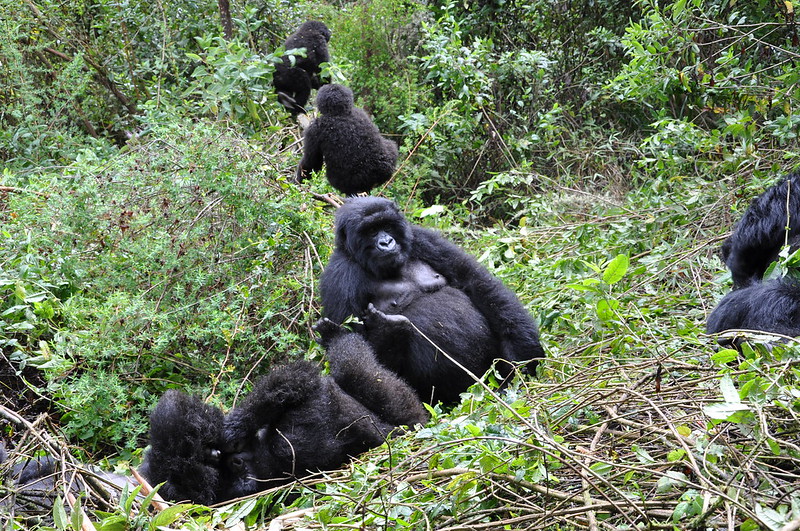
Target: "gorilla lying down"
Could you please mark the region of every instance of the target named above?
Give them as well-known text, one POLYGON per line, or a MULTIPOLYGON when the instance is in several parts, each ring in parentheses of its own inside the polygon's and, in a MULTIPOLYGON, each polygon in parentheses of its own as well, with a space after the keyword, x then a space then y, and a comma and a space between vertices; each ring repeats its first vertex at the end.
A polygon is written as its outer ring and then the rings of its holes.
MULTIPOLYGON (((10 459, 4 445, 0 441, 0 515, 6 515, 11 519, 23 514, 28 524, 43 523, 37 519, 50 521, 54 502, 58 495, 64 496, 65 489, 77 497, 79 493, 90 489, 106 500, 115 497, 125 486, 131 492, 137 485, 133 477, 103 471, 96 467, 84 464, 66 465, 54 457, 44 456, 18 460, 14 460, 13 464, 5 462, 10 459)), ((0 517, 0 525, 4 522, 0 517)))
POLYGON ((532 372, 539 358, 544 356, 535 322, 516 296, 472 257, 437 233, 409 223, 392 201, 371 197, 349 198, 336 213, 336 248, 321 276, 320 287, 324 315, 339 324, 351 315, 363 318, 363 334, 374 349, 379 361, 408 382, 424 401, 452 403, 475 381, 470 375, 439 352, 437 346, 474 374, 481 377, 497 359, 502 361, 496 365, 503 378, 509 377, 515 365, 526 364, 525 370, 532 372))
POLYGON ((153 484, 165 483, 159 492, 166 499, 191 501, 204 504, 218 503, 287 483, 317 470, 335 469, 354 456, 383 443, 399 427, 426 423, 428 415, 412 388, 377 362, 370 346, 356 333, 346 332, 331 321, 323 320, 315 326, 329 357, 331 376, 322 376, 312 364, 301 361, 275 369, 258 381, 250 394, 225 417, 219 409, 178 391, 167 391, 151 414, 151 446, 139 471, 153 484))
MULTIPOLYGON (((707 322, 707 333, 714 334, 729 330, 747 330, 767 332, 792 337, 800 336, 800 282, 786 277, 748 286, 728 293, 709 316, 707 322)), ((743 338, 723 336, 718 340, 721 345, 738 347, 743 338)))

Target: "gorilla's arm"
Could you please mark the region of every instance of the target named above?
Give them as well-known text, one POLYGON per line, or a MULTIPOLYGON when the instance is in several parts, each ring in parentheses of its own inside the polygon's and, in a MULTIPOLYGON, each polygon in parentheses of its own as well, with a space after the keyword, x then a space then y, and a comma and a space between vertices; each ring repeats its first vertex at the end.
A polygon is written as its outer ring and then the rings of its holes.
POLYGON ((413 226, 414 242, 412 252, 412 258, 427 262, 432 268, 446 277, 450 285, 464 292, 479 311, 484 315, 493 331, 501 342, 504 359, 511 361, 526 361, 544 356, 544 352, 538 339, 538 331, 535 323, 516 295, 466 252, 434 231, 413 226))
POLYGON ((326 40, 323 35, 319 34, 315 36, 313 44, 307 51, 307 60, 313 64, 313 69, 309 71, 309 73, 318 74, 321 70, 319 66, 321 63, 330 62, 330 57, 326 40))
POLYGON ((327 354, 330 364, 331 375, 340 387, 363 405, 378 415, 379 419, 393 426, 425 424, 428 418, 428 414, 413 389, 404 381, 377 361, 371 347, 360 334, 348 332, 329 320, 324 319, 319 321, 314 329, 322 336, 321 343, 326 346, 327 354))
POLYGON ((321 274, 320 283, 320 293, 325 316, 337 324, 342 324, 347 317, 352 316, 360 317, 366 308, 371 295, 371 284, 362 268, 356 263, 337 250, 331 257, 330 261, 321 274))
POLYGON ((310 173, 320 171, 324 162, 323 153, 321 146, 321 135, 319 127, 315 120, 305 131, 303 144, 304 154, 298 167, 297 176, 298 183, 309 177, 310 173))
POLYGON ((300 361, 274 369, 269 374, 258 380, 251 393, 247 395, 241 404, 228 413, 224 423, 225 440, 229 451, 237 451, 245 441, 255 436, 259 430, 277 421, 285 412, 302 404, 319 393, 320 381, 319 371, 310 362, 300 361))

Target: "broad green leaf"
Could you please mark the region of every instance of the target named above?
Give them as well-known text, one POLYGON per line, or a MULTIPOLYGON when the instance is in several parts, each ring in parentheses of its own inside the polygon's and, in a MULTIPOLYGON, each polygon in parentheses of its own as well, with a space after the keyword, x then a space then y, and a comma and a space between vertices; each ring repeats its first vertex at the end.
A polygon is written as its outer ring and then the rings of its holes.
POLYGON ((607 463, 597 462, 592 464, 589 468, 594 472, 600 476, 604 476, 614 469, 613 465, 607 463))
POLYGON ((738 412, 745 411, 749 411, 749 407, 740 403, 716 403, 703 406, 704 413, 710 418, 720 420, 731 420, 731 416, 738 412))
POLYGON ((603 274, 603 281, 610 285, 614 284, 621 280, 627 271, 629 266, 629 259, 626 255, 620 254, 615 257, 607 266, 603 274))
POLYGON ((80 499, 74 505, 72 509, 71 518, 71 526, 74 531, 81 531, 83 524, 84 517, 83 512, 81 509, 80 499))
POLYGON ((739 354, 737 350, 731 349, 723 349, 710 356, 713 362, 719 365, 723 365, 731 362, 736 360, 739 354))
POLYGON ((67 515, 64 508, 64 504, 63 500, 60 495, 55 498, 53 508, 53 512, 54 524, 56 528, 62 531, 66 530, 68 525, 67 515))
POLYGON ((669 462, 673 462, 681 460, 686 454, 686 450, 682 449, 671 450, 667 455, 667 459, 669 462))
POLYGON ((192 504, 178 504, 169 507, 166 509, 160 512, 151 520, 150 527, 152 529, 156 529, 159 527, 169 526, 181 516, 185 513, 200 506, 192 504))
POLYGON ((601 299, 596 306, 596 312, 599 319, 605 322, 614 319, 616 316, 616 311, 620 305, 619 301, 612 299, 601 299))
POLYGON ((724 398, 726 402, 731 403, 737 404, 741 402, 740 395, 733 382, 729 375, 726 374, 721 378, 720 383, 720 388, 724 398))

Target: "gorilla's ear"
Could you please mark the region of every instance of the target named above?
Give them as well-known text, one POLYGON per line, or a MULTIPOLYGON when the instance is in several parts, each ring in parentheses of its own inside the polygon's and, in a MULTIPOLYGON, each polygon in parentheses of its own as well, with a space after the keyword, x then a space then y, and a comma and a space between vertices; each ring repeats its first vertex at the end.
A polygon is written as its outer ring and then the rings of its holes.
POLYGON ((342 222, 337 224, 336 228, 335 241, 335 245, 336 249, 346 250, 347 244, 347 239, 348 223, 342 222))

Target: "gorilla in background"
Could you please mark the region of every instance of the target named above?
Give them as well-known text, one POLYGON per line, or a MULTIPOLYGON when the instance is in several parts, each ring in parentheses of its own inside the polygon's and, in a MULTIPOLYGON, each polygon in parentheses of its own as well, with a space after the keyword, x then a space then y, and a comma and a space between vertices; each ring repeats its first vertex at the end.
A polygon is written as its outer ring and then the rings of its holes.
POLYGON ((371 348, 360 335, 345 331, 332 322, 323 319, 316 327, 330 362, 331 376, 323 377, 312 364, 302 361, 275 369, 257 382, 252 392, 222 421, 222 412, 196 399, 172 390, 162 396, 151 417, 151 448, 140 471, 153 484, 166 482, 160 492, 165 498, 207 504, 217 503, 288 483, 313 471, 337 468, 354 456, 381 444, 401 425, 424 424, 429 416, 412 388, 377 362, 371 348))
POLYGON ((754 199, 742 218, 736 225, 732 234, 723 244, 721 249, 723 259, 731 273, 735 289, 746 287, 761 281, 764 274, 771 263, 776 260, 782 247, 788 242, 795 249, 800 243, 800 173, 794 173, 786 177, 754 199))
MULTIPOLYGON (((738 329, 768 332, 793 337, 800 336, 800 282, 785 277, 760 283, 756 283, 728 293, 708 317, 707 324, 707 333, 711 334, 738 329)), ((719 338, 720 345, 738 347, 742 339, 719 338)))
MULTIPOLYGON (((7 463, 8 455, 4 444, 0 441, 0 509, 0 515, 5 514, 14 519, 15 514, 23 514, 34 523, 40 517, 47 521, 51 521, 53 505, 57 496, 64 493, 64 482, 69 482, 69 491, 77 497, 80 492, 86 491, 87 486, 95 491, 102 489, 106 495, 117 493, 126 485, 130 490, 137 485, 134 478, 104 471, 91 465, 80 465, 76 468, 69 464, 65 466, 56 458, 48 456, 21 459, 13 464, 7 463)), ((0 517, 0 524, 4 523, 0 517)))
POLYGON ((280 102, 293 114, 305 113, 305 106, 308 101, 312 88, 318 89, 324 84, 320 77, 321 69, 319 64, 330 61, 327 44, 331 37, 331 33, 325 24, 319 21, 309 21, 302 24, 297 31, 288 37, 284 44, 285 50, 301 48, 306 48, 306 57, 294 56, 294 65, 290 57, 284 56, 281 63, 276 64, 276 68, 273 76, 273 83, 280 102))
POLYGON ((409 223, 400 212, 396 204, 385 198, 349 198, 336 213, 336 248, 321 276, 320 287, 324 315, 339 324, 351 315, 363 318, 363 334, 372 346, 380 361, 407 381, 424 401, 452 403, 474 382, 471 377, 445 357, 413 328, 412 323, 432 341, 474 374, 482 376, 496 359, 505 360, 497 366, 502 376, 507 377, 516 363, 527 363, 526 370, 532 373, 538 358, 545 356, 539 340, 536 324, 516 296, 472 257, 437 233, 409 223))
POLYGON ((324 163, 326 167, 326 176, 331 185, 345 195, 353 195, 367 191, 387 181, 393 174, 398 155, 398 149, 395 143, 382 137, 379 131, 364 110, 353 106, 353 92, 348 88, 334 83, 321 88, 317 96, 317 107, 321 115, 313 121, 304 134, 304 155, 297 169, 297 182, 307 179, 312 171, 319 171, 324 163))

